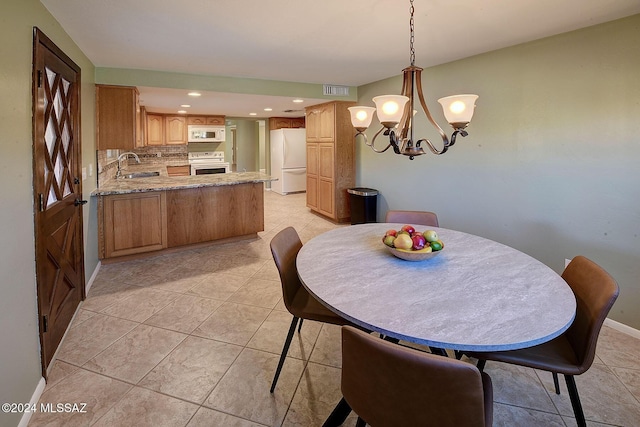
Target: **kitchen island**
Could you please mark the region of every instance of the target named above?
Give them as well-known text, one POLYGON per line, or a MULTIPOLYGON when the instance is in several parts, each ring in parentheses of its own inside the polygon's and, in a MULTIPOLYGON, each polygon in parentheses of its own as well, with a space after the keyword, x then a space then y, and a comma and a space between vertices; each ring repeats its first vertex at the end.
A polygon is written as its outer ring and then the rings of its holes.
POLYGON ((108 180, 91 193, 98 198, 98 226, 99 258, 105 260, 180 247, 233 238, 244 238, 253 236, 264 229, 264 183, 275 180, 264 173, 252 172, 170 177, 164 173, 159 176, 139 178, 108 180))

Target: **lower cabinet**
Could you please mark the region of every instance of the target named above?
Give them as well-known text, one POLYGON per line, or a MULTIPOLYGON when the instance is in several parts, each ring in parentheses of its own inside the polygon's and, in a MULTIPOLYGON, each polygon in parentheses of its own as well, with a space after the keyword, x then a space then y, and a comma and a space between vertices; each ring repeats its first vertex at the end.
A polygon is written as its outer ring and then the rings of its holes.
POLYGON ((171 190, 100 196, 98 204, 99 226, 99 259, 105 259, 156 251, 163 249, 243 236, 254 235, 260 231, 264 231, 264 183, 250 183, 171 190))
POLYGON ((167 247, 166 206, 166 192, 159 192, 135 193, 101 197, 102 201, 101 211, 102 215, 102 233, 103 241, 101 258, 108 258, 135 254, 163 249, 167 247))

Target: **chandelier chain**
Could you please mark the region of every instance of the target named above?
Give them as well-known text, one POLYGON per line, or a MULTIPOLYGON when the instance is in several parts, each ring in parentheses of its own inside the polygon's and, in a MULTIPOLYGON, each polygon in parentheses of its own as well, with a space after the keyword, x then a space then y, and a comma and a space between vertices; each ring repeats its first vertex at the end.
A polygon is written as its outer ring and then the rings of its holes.
POLYGON ((414 4, 413 6, 414 1, 410 0, 410 62, 413 67, 415 65, 415 61, 414 36, 414 4))

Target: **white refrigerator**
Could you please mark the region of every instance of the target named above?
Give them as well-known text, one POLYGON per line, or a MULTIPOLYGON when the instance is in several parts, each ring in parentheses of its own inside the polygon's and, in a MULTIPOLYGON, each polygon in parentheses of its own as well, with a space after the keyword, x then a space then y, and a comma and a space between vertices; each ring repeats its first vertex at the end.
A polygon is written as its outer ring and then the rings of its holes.
POLYGON ((271 182, 271 189, 277 193, 284 195, 288 193, 306 191, 306 131, 303 127, 296 129, 279 129, 270 131, 271 163, 271 175, 279 180, 271 182))

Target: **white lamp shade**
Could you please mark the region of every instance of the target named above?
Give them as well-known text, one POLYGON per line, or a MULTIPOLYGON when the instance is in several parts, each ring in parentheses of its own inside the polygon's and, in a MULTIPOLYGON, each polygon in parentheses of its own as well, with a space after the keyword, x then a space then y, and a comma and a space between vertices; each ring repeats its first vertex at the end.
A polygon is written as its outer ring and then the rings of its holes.
POLYGON ((349 107, 348 110, 350 111, 351 119, 352 124, 354 128, 359 129, 365 129, 369 127, 371 123, 374 113, 377 110, 373 107, 361 106, 356 106, 354 107, 349 107))
POLYGON ((384 95, 372 98, 376 105, 376 109, 379 121, 382 123, 395 124, 399 123, 403 115, 405 106, 409 99, 408 97, 400 95, 384 95))
POLYGON ((451 124, 466 124, 470 122, 474 112, 475 102, 478 98, 478 96, 474 94, 465 94, 461 95, 457 95, 440 98, 438 101, 442 106, 446 120, 451 124))

